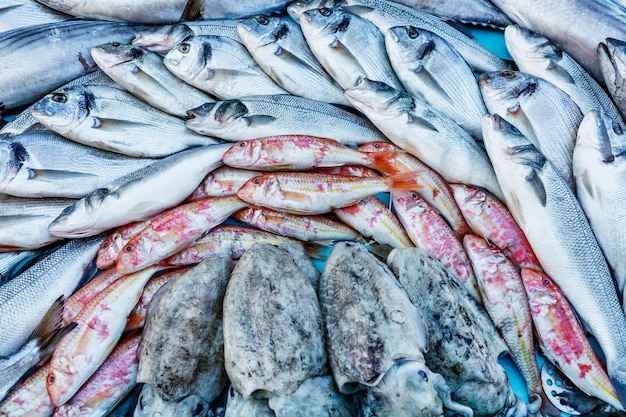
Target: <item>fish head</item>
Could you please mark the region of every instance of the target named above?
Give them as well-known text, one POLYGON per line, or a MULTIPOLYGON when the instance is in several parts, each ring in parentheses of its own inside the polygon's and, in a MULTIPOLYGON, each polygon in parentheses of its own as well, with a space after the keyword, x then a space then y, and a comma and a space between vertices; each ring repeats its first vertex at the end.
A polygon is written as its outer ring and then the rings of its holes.
POLYGON ((482 120, 482 125, 484 140, 490 159, 504 158, 508 160, 514 159, 518 156, 522 157, 530 152, 534 152, 538 153, 538 151, 526 137, 514 126, 498 114, 486 114, 482 120))
POLYGON ((125 241, 121 233, 114 232, 103 242, 97 253, 96 258, 96 264, 99 269, 106 269, 105 265, 110 265, 114 264, 117 257, 123 248, 125 241))
POLYGON ((464 184, 449 184, 455 200, 462 211, 467 212, 468 211, 476 215, 480 215, 484 210, 484 204, 488 201, 485 193, 477 188, 464 184))
POLYGON ((385 44, 390 61, 402 63, 410 63, 423 60, 431 53, 435 46, 435 41, 431 32, 417 28, 413 26, 397 26, 389 29, 385 32, 385 44))
MULTIPOLYGON (((193 36, 181 42, 167 53, 163 59, 164 65, 175 74, 179 74, 187 79, 195 79, 200 76, 211 61, 213 57, 213 49, 211 44, 208 40, 208 36, 193 36)), ((211 71, 209 70, 208 78, 211 78, 211 71)))
POLYGON ((153 243, 149 238, 145 238, 140 232, 140 234, 131 239, 122 249, 117 257, 116 263, 116 267, 119 272, 126 273, 141 270, 144 266, 148 266, 150 262, 149 256, 152 252, 153 243))
POLYGON ((503 114, 505 111, 512 114, 516 113, 520 108, 520 101, 529 98, 534 94, 538 87, 539 82, 536 77, 517 71, 507 70, 484 73, 479 77, 479 86, 487 107, 490 113, 499 113, 503 114))
POLYGON ((604 113, 596 110, 590 110, 584 117, 578 128, 575 151, 574 152, 574 160, 591 157, 605 164, 609 164, 618 160, 623 161, 626 157, 626 140, 621 128, 610 117, 604 113))
POLYGON ((251 167, 261 160, 261 157, 265 154, 263 144, 258 138, 245 141, 240 141, 229 148, 224 154, 222 159, 225 164, 235 167, 244 168, 251 167))
POLYGON ((73 358, 76 359, 76 363, 72 363, 65 357, 61 357, 50 362, 50 367, 46 379, 46 389, 50 398, 51 403, 56 406, 60 406, 66 403, 74 394, 77 379, 79 376, 77 370, 80 366, 85 365, 77 362, 82 362, 83 356, 79 354, 73 358))
POLYGON ((243 42, 247 48, 258 48, 276 43, 287 37, 292 30, 292 27, 295 23, 288 18, 264 16, 255 16, 257 17, 248 18, 241 20, 238 25, 238 32, 243 42))
POLYGON ((394 144, 380 141, 373 142, 367 143, 358 147, 357 150, 364 152, 385 152, 396 151, 397 149, 394 144))
POLYGON ((89 194, 63 210, 57 218, 50 223, 48 229, 51 234, 55 236, 71 238, 77 238, 90 236, 103 230, 98 229, 95 233, 93 227, 98 220, 98 214, 101 210, 101 206, 107 202, 109 198, 117 198, 117 193, 108 188, 104 187, 95 190, 89 194))
POLYGON ((17 136, 17 138, 13 140, 0 140, 0 189, 8 186, 11 181, 16 178, 25 162, 27 162, 29 158, 29 154, 26 148, 21 144, 17 136))
POLYGON ((334 8, 322 7, 323 8, 307 10, 300 15, 300 23, 302 31, 307 39, 311 38, 330 37, 328 36, 336 37, 340 36, 347 31, 353 18, 358 18, 358 16, 338 8, 334 8))
POLYGON ((427 210, 428 206, 422 197, 415 191, 393 191, 391 197, 393 201, 393 205, 396 209, 398 211, 409 214, 410 217, 414 216, 418 216, 422 213, 427 210))
POLYGON ((221 132, 246 126, 250 123, 246 117, 249 112, 247 107, 242 101, 236 100, 226 100, 220 102, 206 103, 199 107, 188 111, 189 119, 185 122, 186 126, 195 131, 201 133, 211 134, 219 137, 221 132))
POLYGON ((91 49, 91 53, 92 57, 98 66, 103 70, 110 69, 114 67, 134 61, 140 58, 144 55, 144 49, 134 45, 122 44, 118 42, 113 42, 97 46, 91 49))
POLYGON ((152 387, 148 384, 144 384, 138 399, 136 407, 134 411, 134 417, 205 417, 211 415, 209 404, 203 399, 196 395, 191 395, 184 398, 179 401, 164 401, 152 387))
POLYGON ((382 119, 393 118, 410 111, 415 108, 414 99, 410 96, 401 92, 390 86, 382 82, 374 81, 364 77, 359 77, 355 85, 345 90, 344 95, 349 102, 356 108, 366 114, 369 119, 382 119))
POLYGON ((161 54, 166 54, 184 40, 194 35, 194 33, 185 23, 180 23, 176 24, 150 28, 137 32, 132 42, 133 45, 161 54))
POLYGON ((389 369, 380 383, 373 387, 368 388, 366 396, 366 405, 377 417, 424 417, 443 416, 443 403, 434 384, 436 374, 429 370, 425 363, 418 361, 402 361, 389 369))
POLYGON ((294 21, 299 21, 301 15, 306 11, 313 9, 317 9, 326 7, 329 8, 337 8, 345 5, 347 1, 343 0, 298 0, 290 3, 287 7, 287 12, 294 21))
POLYGON ((262 206, 269 199, 276 199, 280 200, 284 198, 280 188, 280 183, 274 175, 270 174, 265 174, 250 179, 238 190, 237 195, 240 199, 250 203, 262 206))
POLYGON ((249 207, 239 210, 232 215, 233 218, 244 223, 252 223, 257 216, 256 212, 260 212, 260 210, 249 207))
POLYGON ((614 96, 622 96, 625 89, 626 91, 626 77, 623 77, 621 69, 626 68, 626 42, 624 41, 611 38, 607 38, 605 42, 599 44, 597 50, 601 71, 609 92, 614 96))
POLYGON ((563 53, 561 49, 543 36, 519 25, 508 25, 504 32, 507 48, 511 53, 514 59, 518 56, 524 60, 535 61, 544 65, 546 59, 556 62, 560 61, 563 57, 563 53))
POLYGON ((85 89, 77 87, 57 91, 47 95, 34 104, 31 110, 31 114, 38 122, 62 135, 68 135, 71 131, 84 122, 89 117, 90 113, 96 106, 96 99, 94 95, 85 89))
POLYGON ((554 295, 560 293, 560 289, 548 275, 530 268, 522 268, 521 273, 522 282, 528 297, 529 305, 532 310, 541 310, 543 305, 549 307, 557 303, 557 300, 554 295))

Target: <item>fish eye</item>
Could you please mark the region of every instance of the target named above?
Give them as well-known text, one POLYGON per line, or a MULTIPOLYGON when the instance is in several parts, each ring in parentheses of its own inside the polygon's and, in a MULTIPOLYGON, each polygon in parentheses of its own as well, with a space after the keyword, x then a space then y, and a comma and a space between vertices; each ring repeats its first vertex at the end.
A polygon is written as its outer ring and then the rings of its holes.
POLYGON ((114 47, 120 47, 121 45, 121 43, 117 42, 111 42, 110 45, 114 47))
POLYGON ((47 380, 48 384, 53 384, 55 381, 55 376, 53 375, 49 375, 47 380))
POLYGON ((246 143, 245 142, 241 142, 239 145, 239 147, 243 147, 242 148, 246 146, 246 143))
POLYGON ((262 16, 260 16, 255 18, 256 22, 261 25, 264 26, 268 25, 269 21, 266 17, 262 16))
POLYGON ((410 195, 411 199, 416 199, 418 198, 418 194, 414 192, 411 192, 410 195))
POLYGON ((414 39, 418 37, 419 35, 419 34, 418 30, 414 27, 413 26, 409 26, 408 28, 407 26, 407 36, 408 34, 409 38, 414 39))
POLYGON ((59 103, 63 103, 67 102, 67 97, 65 94, 61 93, 56 93, 51 96, 52 101, 59 103))
POLYGON ((514 71, 506 70, 501 72, 501 76, 502 76, 507 79, 513 79, 516 77, 516 73, 514 71))
POLYGON ((200 403, 198 403, 195 408, 193 412, 193 416, 197 416, 201 414, 204 410, 204 406, 200 403))
POLYGON ((104 249, 108 248, 110 244, 109 241, 106 241, 102 243, 101 248, 104 249))
POLYGON ((379 149, 381 148, 381 144, 379 143, 375 143, 373 146, 374 148, 379 149))
POLYGON ((420 370, 419 369, 418 374, 424 381, 424 382, 428 382, 428 377, 424 370, 420 370))
POLYGON ((253 181, 254 184, 259 184, 261 183, 261 179, 257 177, 257 179, 256 177, 253 181))
POLYGON ((187 43, 182 43, 177 47, 178 51, 184 54, 187 54, 190 50, 190 45, 187 43))
POLYGON ((551 280, 545 279, 543 280, 543 284, 547 286, 550 285, 551 282, 549 281, 551 280))
POLYGON ((125 247, 125 251, 127 252, 131 252, 133 249, 134 248, 130 245, 129 245, 125 247))
POLYGON ((331 15, 333 11, 327 8, 321 8, 320 10, 319 8, 319 13, 323 16, 327 17, 331 15))

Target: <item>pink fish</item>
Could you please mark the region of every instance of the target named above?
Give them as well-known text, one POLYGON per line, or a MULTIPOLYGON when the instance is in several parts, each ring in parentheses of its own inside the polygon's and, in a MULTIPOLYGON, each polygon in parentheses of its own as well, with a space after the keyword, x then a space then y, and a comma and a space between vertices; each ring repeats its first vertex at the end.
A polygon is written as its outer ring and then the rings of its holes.
POLYGON ((188 202, 194 201, 208 197, 218 197, 222 196, 235 195, 240 187, 248 180, 253 177, 264 174, 260 171, 256 171, 234 168, 227 166, 223 166, 208 174, 197 188, 187 199, 188 202))

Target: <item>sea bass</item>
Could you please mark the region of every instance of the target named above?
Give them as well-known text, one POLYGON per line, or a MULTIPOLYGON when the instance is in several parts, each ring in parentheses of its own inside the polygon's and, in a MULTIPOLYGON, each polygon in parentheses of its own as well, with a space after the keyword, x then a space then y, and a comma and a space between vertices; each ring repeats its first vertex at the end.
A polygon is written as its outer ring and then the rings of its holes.
POLYGON ((603 78, 604 78, 607 89, 618 107, 622 116, 626 117, 626 95, 624 92, 626 88, 624 84, 626 69, 626 42, 608 37, 606 41, 598 45, 598 55, 603 78))
POLYGON ((50 23, 59 22, 71 19, 71 16, 54 10, 44 6, 36 0, 3 0, 0 4, 0 34, 8 31, 24 27, 50 23))

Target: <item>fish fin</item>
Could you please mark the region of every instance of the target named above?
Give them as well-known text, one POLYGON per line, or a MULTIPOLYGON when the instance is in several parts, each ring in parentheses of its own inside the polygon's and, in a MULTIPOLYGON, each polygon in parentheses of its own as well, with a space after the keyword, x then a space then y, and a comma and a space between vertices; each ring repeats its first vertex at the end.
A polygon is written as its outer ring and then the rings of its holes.
POLYGON ((575 85, 575 81, 574 80, 571 76, 569 72, 568 72, 561 66, 557 63, 551 59, 550 59, 546 69, 557 74, 562 80, 563 81, 569 84, 575 85))
POLYGON ((127 120, 115 119, 111 119, 96 117, 92 117, 92 128, 104 131, 113 130, 123 130, 127 128, 134 128, 142 125, 147 127, 152 125, 145 123, 139 123, 127 120))
POLYGON ((414 191, 419 190, 423 188, 423 186, 419 184, 421 177, 422 171, 410 171, 392 175, 382 179, 389 185, 390 190, 399 191, 414 191))
POLYGON ((376 9, 374 8, 362 5, 353 5, 349 6, 342 6, 341 9, 360 16, 365 17, 361 15, 364 15, 376 11, 376 9))
POLYGON ((276 117, 267 115, 255 115, 246 117, 242 118, 244 119, 248 126, 255 125, 255 126, 266 125, 273 123, 276 121, 276 117))
POLYGON ((304 245, 305 250, 310 257, 316 259, 323 260, 327 260, 330 250, 336 242, 334 241, 312 241, 310 242, 306 242, 304 245))
POLYGON ((333 41, 328 46, 332 48, 338 53, 342 55, 345 60, 349 61, 351 66, 355 67, 355 72, 361 74, 367 74, 367 73, 360 63, 358 59, 339 39, 335 37, 333 41))
POLYGON ((180 21, 197 20, 201 18, 204 12, 204 6, 205 0, 189 0, 187 3, 185 8, 181 16, 180 21))
POLYGON ((69 332, 76 327, 76 323, 71 323, 65 327, 61 327, 62 323, 63 305, 63 297, 61 296, 56 300, 48 310, 39 324, 35 329, 31 335, 31 339, 37 339, 37 344, 40 350, 38 366, 42 366, 50 357, 59 341, 69 332))
MULTIPOLYGON (((309 62, 304 60, 295 54, 284 48, 278 47, 274 53, 274 55, 279 56, 285 61, 289 61, 293 63, 298 66, 303 66, 308 69, 310 69, 316 72, 320 72, 316 68, 311 65, 315 65, 311 62, 309 62)), ((328 75, 323 75, 326 76, 328 75)))
POLYGON ((74 179, 77 180, 83 178, 87 178, 95 176, 94 174, 75 172, 71 171, 51 170, 40 169, 26 168, 28 173, 28 179, 31 180, 45 181, 43 182, 51 181, 51 182, 70 179, 74 179))
POLYGON ((536 169, 532 169, 528 176, 527 175, 525 179, 529 182, 533 189, 536 195, 539 199, 543 207, 545 207, 547 198, 545 188, 543 183, 541 179, 538 174, 536 169))
POLYGON ((371 167, 377 170, 390 174, 394 174, 403 172, 396 167, 396 158, 398 154, 396 150, 389 151, 373 152, 368 154, 368 157, 371 161, 371 167))
POLYGON ((435 131, 439 130, 436 127, 426 120, 422 118, 418 117, 416 117, 410 113, 406 113, 407 117, 407 124, 412 124, 430 130, 435 131))
MULTIPOLYGON (((450 97, 436 77, 433 77, 432 73, 426 70, 421 63, 418 67, 413 70, 413 73, 418 77, 434 91, 438 95, 444 98, 448 101, 453 102, 454 100, 450 97)), ((424 99, 426 98, 422 96, 424 99)))
POLYGON ((589 175, 587 170, 586 170, 581 173, 583 174, 578 175, 578 180, 577 185, 582 185, 582 187, 589 195, 593 200, 596 200, 596 196, 595 189, 593 182, 590 180, 589 175))

